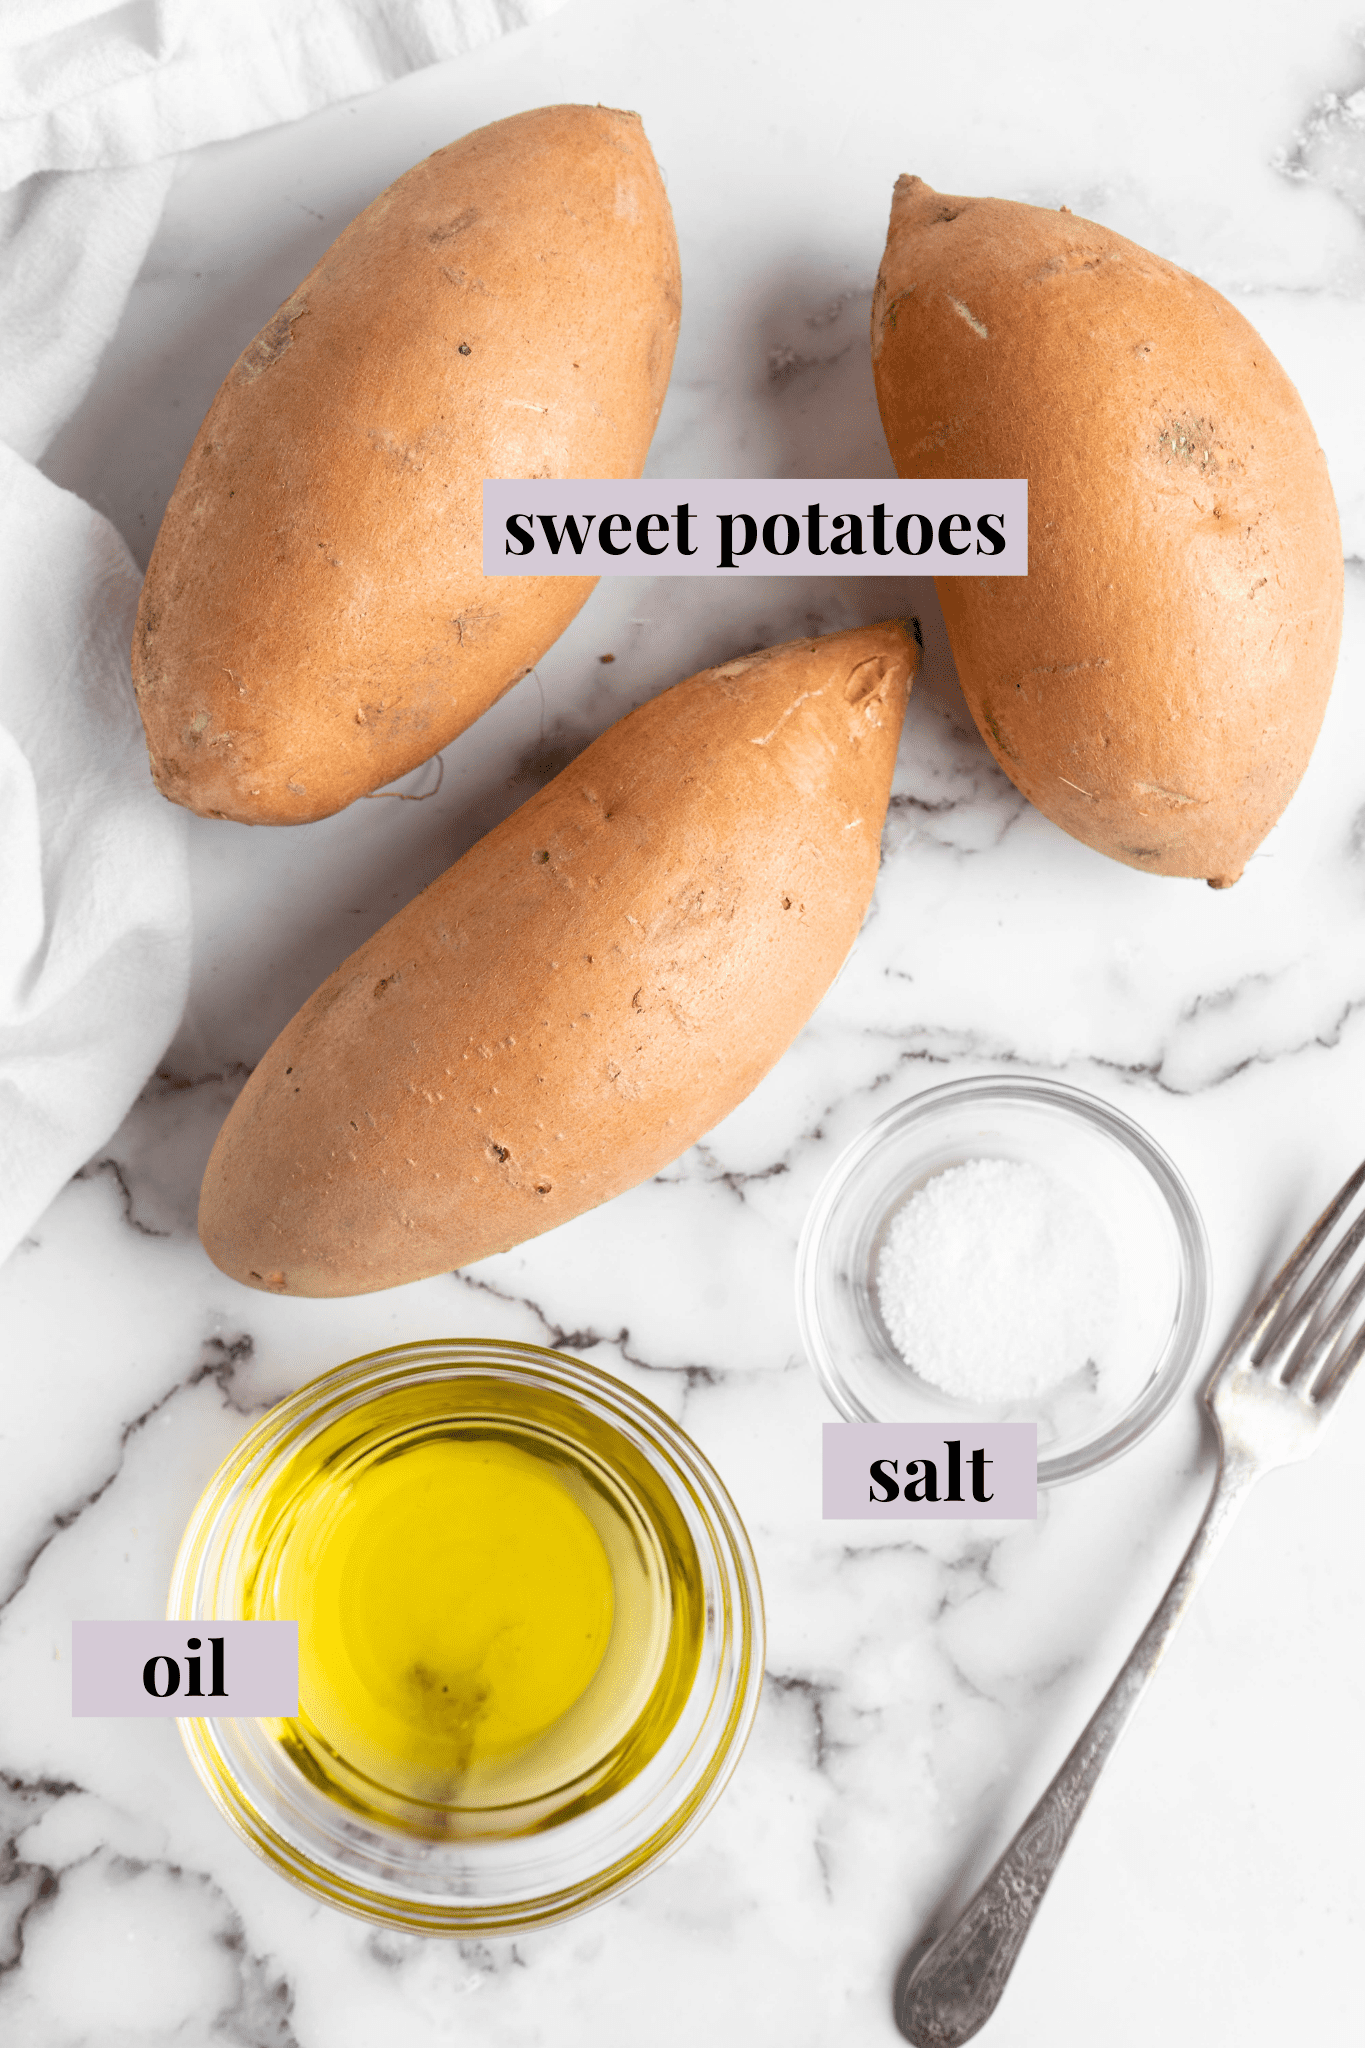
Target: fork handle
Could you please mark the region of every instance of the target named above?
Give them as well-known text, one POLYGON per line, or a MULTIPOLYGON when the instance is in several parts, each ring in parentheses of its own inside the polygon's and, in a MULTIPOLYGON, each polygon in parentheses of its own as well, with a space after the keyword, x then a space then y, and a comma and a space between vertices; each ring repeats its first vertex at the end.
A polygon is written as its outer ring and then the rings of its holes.
POLYGON ((1110 1688, 1050 1784, 956 1922, 925 1953, 899 1987, 896 2017, 900 2030, 916 2048, 956 2048, 979 2032, 998 2002, 1050 1880, 1101 1771, 1147 1687, 1204 1574, 1262 1467, 1243 1451, 1223 1446, 1214 1491, 1189 1547, 1166 1592, 1110 1688))

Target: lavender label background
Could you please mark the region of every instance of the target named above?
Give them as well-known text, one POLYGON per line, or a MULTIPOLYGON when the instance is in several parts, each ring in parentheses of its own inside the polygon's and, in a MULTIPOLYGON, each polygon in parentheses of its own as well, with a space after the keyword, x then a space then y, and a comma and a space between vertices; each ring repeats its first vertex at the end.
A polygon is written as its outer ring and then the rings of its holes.
MULTIPOLYGON (((1027 481, 1022 479, 709 479, 489 479, 483 484, 483 571, 489 576, 784 576, 1027 575, 1027 481), (863 554, 834 553, 830 547, 832 518, 842 513, 861 517, 863 554), (911 554, 894 545, 898 521, 920 513, 933 530, 924 552, 911 554), (629 548, 617 555, 599 545, 601 522, 615 514, 630 520, 629 548), (777 517, 776 533, 787 536, 783 515, 795 521, 800 539, 788 554, 769 553, 762 538, 765 521, 777 517), (512 551, 507 521, 512 514, 534 521, 535 548, 522 556, 512 551), (971 531, 949 534, 965 545, 959 554, 940 546, 941 522, 955 513, 968 519, 971 531), (568 515, 594 519, 581 553, 575 553, 561 522, 568 515), (733 549, 744 543, 746 517, 755 524, 750 548, 724 562, 722 515, 730 517, 733 549), (873 552, 872 508, 884 504, 890 553, 873 552), (995 517, 1004 545, 993 555, 976 529, 983 514, 995 517), (823 551, 815 554, 808 545, 807 507, 819 502, 823 551), (680 503, 690 507, 689 539, 694 553, 679 552, 677 514, 680 503), (657 522, 645 535, 660 552, 651 553, 637 544, 638 522, 653 515, 657 522), (551 517, 562 539, 554 554, 539 521, 551 517)), ((908 534, 921 539, 923 529, 911 527, 908 534)), ((617 529, 617 546, 627 537, 617 529)))
MULTIPOLYGON (((193 1718, 294 1716, 298 1706, 298 1625, 296 1621, 128 1621, 80 1620, 72 1622, 72 1716, 193 1718), (180 1668, 177 1692, 156 1698, 144 1690, 143 1671, 148 1658, 172 1657, 180 1668), (211 1638, 222 1638, 225 1696, 208 1698, 212 1669, 211 1638), (198 1656, 204 1698, 187 1697, 188 1659, 198 1656), (202 1647, 196 1652, 187 1648, 189 1638, 198 1636, 202 1647)), ((158 1666, 156 1682, 164 1686, 168 1675, 165 1664, 158 1666)))
POLYGON ((878 1424, 826 1423, 823 1427, 823 1519, 914 1519, 1037 1519, 1037 1424, 878 1424), (948 1491, 948 1443, 954 1439, 961 1444, 961 1501, 906 1500, 903 1496, 907 1461, 933 1461, 940 1495, 948 1491), (896 1460, 897 1498, 890 1502, 868 1497, 883 1489, 870 1478, 870 1467, 876 1459, 896 1460), (984 1486, 994 1497, 984 1502, 972 1499, 972 1450, 985 1452, 984 1486))

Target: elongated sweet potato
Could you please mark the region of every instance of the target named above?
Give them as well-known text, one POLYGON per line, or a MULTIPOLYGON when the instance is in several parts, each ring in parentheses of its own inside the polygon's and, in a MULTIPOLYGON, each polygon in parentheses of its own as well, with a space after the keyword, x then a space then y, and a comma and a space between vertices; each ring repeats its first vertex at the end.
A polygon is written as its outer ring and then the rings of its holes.
POLYGON ((137 617, 132 665, 155 778, 165 795, 201 813, 258 823, 294 823, 327 815, 428 759, 536 663, 591 594, 594 578, 485 578, 481 567, 482 483, 487 477, 635 477, 642 469, 669 377, 681 302, 676 246, 667 198, 637 115, 566 105, 519 115, 474 133, 416 165, 351 223, 231 369, 193 445, 159 533, 137 617))
POLYGON ((724 1116, 770 1069, 823 995, 854 940, 870 897, 917 639, 895 622, 775 648, 694 676, 623 718, 348 959, 297 1014, 258 1066, 219 1136, 204 1179, 199 1225, 205 1246, 222 1269, 254 1286, 311 1296, 369 1291, 468 1263, 549 1229, 649 1177, 724 1116))
POLYGON ((1232 883, 1298 785, 1319 729, 1335 669, 1344 589, 1340 532, 1324 457, 1295 388, 1248 322, 1209 285, 1098 225, 1067 213, 992 199, 946 197, 914 177, 898 181, 873 311, 872 346, 879 403, 892 457, 905 477, 1027 477, 1029 488, 1028 577, 939 579, 939 595, 967 703, 993 754, 1027 797, 1074 836, 1131 867, 1232 883))

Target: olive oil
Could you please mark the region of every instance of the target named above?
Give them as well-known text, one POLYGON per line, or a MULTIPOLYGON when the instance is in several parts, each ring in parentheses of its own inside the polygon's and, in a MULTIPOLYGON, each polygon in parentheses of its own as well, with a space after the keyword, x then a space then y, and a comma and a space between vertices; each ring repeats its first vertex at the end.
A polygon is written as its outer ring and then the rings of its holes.
POLYGON ((299 1717, 273 1725, 276 1738, 311 1781, 351 1809, 424 1834, 512 1835, 543 1827, 601 1801, 645 1767, 674 1726, 696 1672, 706 1617, 699 1560, 683 1514, 651 1464, 614 1428, 564 1396, 470 1376, 397 1387, 347 1411, 287 1458, 247 1529, 241 1566, 243 1616, 299 1620, 299 1717))

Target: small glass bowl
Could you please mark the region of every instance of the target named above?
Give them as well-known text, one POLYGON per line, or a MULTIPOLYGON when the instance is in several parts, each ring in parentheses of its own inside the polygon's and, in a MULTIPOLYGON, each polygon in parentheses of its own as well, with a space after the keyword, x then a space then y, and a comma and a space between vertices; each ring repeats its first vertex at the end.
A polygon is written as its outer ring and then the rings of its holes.
MULTIPOLYGON (((167 1616, 188 1622, 243 1618, 244 1558, 267 1497, 303 1446, 327 1431, 329 1462, 338 1442, 373 1443, 374 1415, 394 1412, 414 1387, 435 1398, 436 1426, 457 1434, 527 1426, 551 1404, 552 1428, 609 1490, 646 1516, 649 1487, 660 1487, 686 1529, 673 1525, 669 1566, 687 1573, 686 1600, 700 1647, 693 1675, 667 1735, 632 1774, 576 1780, 533 1811, 510 1810, 506 1832, 464 1832, 460 1813, 427 1810, 422 1827, 405 1826, 339 1798, 294 1761, 306 1753, 303 1722, 184 1718, 178 1723, 193 1765, 226 1819, 275 1869, 331 1905, 384 1924, 427 1934, 507 1935, 567 1918, 635 1883, 686 1839, 714 1804, 738 1761, 756 1711, 763 1671, 764 1633, 760 1583, 748 1538, 725 1488, 699 1451, 663 1412, 624 1384, 574 1358, 534 1346, 499 1341, 449 1340, 405 1345, 363 1357, 307 1384, 272 1408, 244 1437, 213 1477, 186 1530, 173 1573, 167 1616), (689 1539, 696 1560, 678 1565, 689 1539)), ((629 1734, 615 1743, 609 1762, 631 1754, 629 1734)))
POLYGON ((1167 1156, 1137 1124, 1096 1097, 1054 1080, 985 1077, 934 1087, 887 1111, 844 1151, 825 1180, 806 1219, 797 1258, 797 1308, 805 1350, 832 1401, 846 1420, 861 1422, 1037 1421, 1039 1433, 1038 1483, 1047 1486, 1097 1470, 1137 1443, 1170 1408, 1201 1348, 1210 1307, 1210 1257, 1204 1226, 1187 1184, 1167 1156), (1100 1372, 1088 1370, 1030 1400, 988 1408, 952 1397, 918 1376, 899 1354, 881 1315, 876 1284, 878 1261, 892 1218, 913 1193, 948 1168, 981 1158, 1023 1161, 1048 1171, 1082 1197, 1105 1227, 1119 1262, 1119 1298, 1100 1372))

